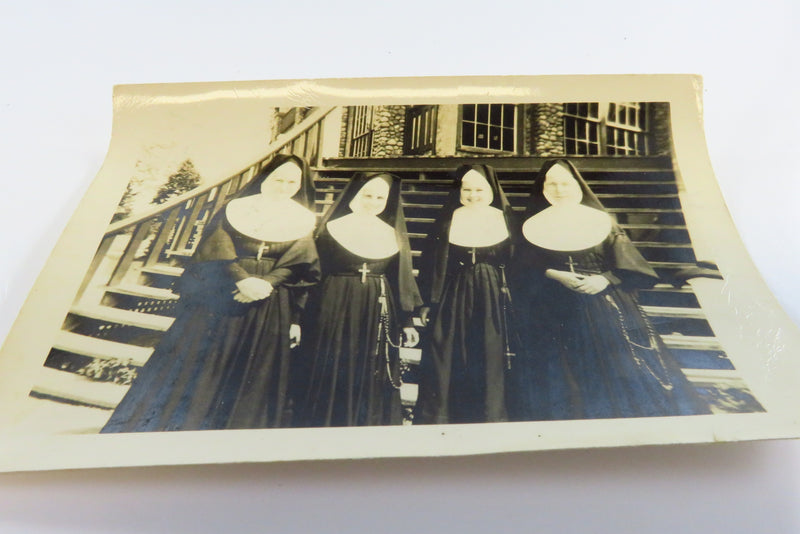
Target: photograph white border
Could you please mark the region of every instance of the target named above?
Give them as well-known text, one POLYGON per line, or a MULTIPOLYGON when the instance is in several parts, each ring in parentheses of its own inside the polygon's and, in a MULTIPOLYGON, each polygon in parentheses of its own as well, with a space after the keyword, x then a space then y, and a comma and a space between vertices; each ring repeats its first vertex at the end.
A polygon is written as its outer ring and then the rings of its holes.
MULTIPOLYGON (((686 190, 681 203, 695 248, 702 247, 702 259, 717 260, 725 280, 720 298, 700 299, 718 338, 754 395, 767 408, 767 413, 602 420, 431 426, 181 432, 110 435, 9 435, 0 445, 0 470, 27 470, 144 465, 249 462, 320 459, 464 455, 531 450, 747 440, 798 436, 798 366, 793 357, 800 342, 796 328, 777 304, 756 271, 731 223, 707 156, 702 125, 701 85, 698 77, 674 75, 629 76, 410 78, 122 86, 115 89, 115 121, 107 160, 73 216, 36 283, 0 353, 0 402, 7 408, 28 394, 127 181, 127 175, 114 171, 123 150, 115 141, 126 126, 116 119, 122 110, 144 105, 189 105, 201 98, 269 98, 270 105, 330 105, 465 102, 480 97, 481 102, 670 101, 677 171, 686 190), (712 304, 725 300, 729 307, 712 304)), ((14 428, 18 414, 5 408, 0 416, 0 428, 14 428)))

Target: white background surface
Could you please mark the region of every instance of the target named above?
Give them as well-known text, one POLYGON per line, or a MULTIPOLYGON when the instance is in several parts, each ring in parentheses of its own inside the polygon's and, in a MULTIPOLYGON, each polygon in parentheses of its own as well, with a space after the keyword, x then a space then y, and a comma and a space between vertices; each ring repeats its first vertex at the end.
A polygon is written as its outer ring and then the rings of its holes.
MULTIPOLYGON (((114 84, 285 78, 485 74, 696 73, 704 75, 706 123, 711 160, 736 225, 761 272, 795 323, 800 323, 800 232, 800 177, 796 165, 800 106, 798 102, 798 8, 791 2, 563 2, 460 2, 450 6, 432 2, 364 3, 341 1, 330 6, 301 1, 270 8, 255 2, 139 2, 126 8, 100 2, 13 2, 0 1, 0 247, 0 337, 4 337, 65 223, 102 163, 110 137, 112 88, 114 84)), ((473 458, 300 463, 276 465, 122 469, 0 475, 0 533, 135 532, 609 532, 800 532, 800 441, 776 442, 519 454, 473 458)))

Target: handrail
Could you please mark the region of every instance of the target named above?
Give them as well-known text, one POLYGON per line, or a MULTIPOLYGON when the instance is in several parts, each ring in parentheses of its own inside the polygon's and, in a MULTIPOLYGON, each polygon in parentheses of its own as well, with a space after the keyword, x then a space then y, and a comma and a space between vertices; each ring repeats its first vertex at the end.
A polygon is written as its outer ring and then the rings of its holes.
POLYGON ((320 163, 324 121, 335 107, 315 109, 299 123, 280 135, 267 147, 266 155, 235 173, 215 182, 174 197, 163 204, 145 211, 133 217, 110 224, 99 245, 75 298, 75 302, 81 301, 87 288, 92 283, 101 265, 108 263, 107 258, 114 257, 110 275, 98 282, 103 285, 113 286, 121 283, 125 280, 134 264, 143 260, 142 267, 149 267, 175 256, 192 254, 208 218, 222 206, 225 200, 245 186, 275 154, 287 151, 308 158, 311 165, 320 163), (125 243, 119 243, 117 239, 125 234, 131 235, 125 243), (123 245, 125 250, 113 252, 123 245))
POLYGON ((119 233, 145 220, 161 214, 188 200, 206 193, 230 180, 234 179, 249 171, 255 166, 260 165, 266 160, 272 157, 290 143, 298 138, 316 124, 321 122, 335 107, 321 108, 313 112, 300 123, 289 130, 281 134, 267 147, 266 155, 252 164, 247 166, 223 179, 198 189, 196 188, 173 198, 164 203, 143 212, 131 219, 124 219, 109 225, 106 235, 119 233))

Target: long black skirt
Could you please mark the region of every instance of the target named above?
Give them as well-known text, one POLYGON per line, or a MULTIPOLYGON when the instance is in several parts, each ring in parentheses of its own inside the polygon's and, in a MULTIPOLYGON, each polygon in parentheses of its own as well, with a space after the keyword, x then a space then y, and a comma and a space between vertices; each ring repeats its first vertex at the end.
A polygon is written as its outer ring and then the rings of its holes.
POLYGON ((415 423, 434 424, 506 421, 507 417, 505 395, 505 350, 501 284, 501 277, 496 267, 485 262, 459 270, 446 286, 433 323, 429 346, 423 353, 421 364, 420 394, 415 415, 415 423))
POLYGON ((709 413, 709 408, 699 397, 637 303, 634 295, 613 286, 596 295, 578 294, 551 282, 546 291, 522 310, 527 319, 521 332, 525 336, 527 352, 519 358, 514 374, 511 409, 514 420, 552 420, 687 415, 709 413))
POLYGON ((386 344, 386 331, 381 331, 381 308, 379 300, 382 293, 387 297, 388 331, 395 345, 397 332, 392 295, 384 276, 368 276, 363 284, 360 277, 347 274, 333 274, 326 277, 309 304, 308 320, 304 324, 304 361, 299 370, 304 376, 301 416, 295 426, 352 426, 402 424, 402 410, 399 389, 400 378, 397 351, 386 344))
POLYGON ((214 306, 182 305, 175 322, 165 335, 102 431, 106 433, 120 432, 253 428, 288 426, 287 389, 291 356, 288 333, 291 322, 291 296, 288 288, 276 287, 269 298, 254 303, 227 305, 223 314, 214 306))

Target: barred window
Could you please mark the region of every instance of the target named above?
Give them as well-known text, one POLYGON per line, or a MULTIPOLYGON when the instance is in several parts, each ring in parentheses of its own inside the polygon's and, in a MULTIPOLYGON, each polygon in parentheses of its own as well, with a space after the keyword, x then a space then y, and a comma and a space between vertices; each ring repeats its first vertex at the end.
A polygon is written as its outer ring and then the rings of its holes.
POLYGON ((649 155, 648 119, 648 105, 644 103, 567 103, 564 110, 565 152, 569 155, 649 155))
POLYGON ((438 106, 430 105, 420 105, 416 106, 411 106, 406 110, 404 150, 404 154, 414 155, 418 155, 435 149, 436 129, 437 114, 438 106))
POLYGON ((373 124, 374 110, 372 106, 353 106, 349 108, 348 123, 348 155, 351 157, 369 157, 372 153, 373 124))
POLYGON ((516 147, 517 125, 517 110, 514 104, 466 104, 461 106, 460 144, 462 148, 471 148, 502 152, 514 152, 516 147))

